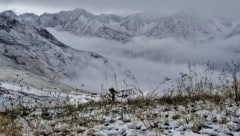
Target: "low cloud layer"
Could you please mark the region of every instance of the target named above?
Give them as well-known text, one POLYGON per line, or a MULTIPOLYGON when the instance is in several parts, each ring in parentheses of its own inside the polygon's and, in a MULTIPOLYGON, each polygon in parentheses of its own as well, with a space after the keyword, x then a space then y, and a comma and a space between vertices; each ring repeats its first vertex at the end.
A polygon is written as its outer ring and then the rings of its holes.
MULTIPOLYGON (((227 62, 231 62, 233 60, 238 63, 240 59, 240 50, 239 48, 240 38, 238 37, 231 39, 214 41, 202 43, 194 43, 179 41, 172 39, 154 39, 143 37, 137 37, 127 44, 123 44, 113 41, 98 38, 94 38, 82 37, 75 36, 67 32, 59 32, 52 29, 49 29, 58 39, 70 46, 76 49, 84 50, 88 51, 92 51, 105 56, 113 62, 118 75, 119 81, 126 78, 127 73, 125 72, 130 72, 131 76, 135 78, 138 83, 139 87, 144 90, 152 90, 162 81, 164 77, 169 77, 174 78, 179 77, 179 72, 188 73, 188 63, 196 63, 199 69, 201 70, 205 69, 206 65, 209 61, 214 64, 216 70, 221 70, 227 62)), ((113 84, 115 83, 110 81, 113 79, 108 80, 106 84, 105 84, 106 78, 95 73, 95 74, 98 79, 82 77, 80 78, 86 83, 86 87, 89 86, 93 87, 94 85, 98 87, 90 89, 98 90, 100 89, 100 85, 103 84, 107 87, 115 85, 113 84)), ((88 73, 92 71, 86 71, 88 73)))

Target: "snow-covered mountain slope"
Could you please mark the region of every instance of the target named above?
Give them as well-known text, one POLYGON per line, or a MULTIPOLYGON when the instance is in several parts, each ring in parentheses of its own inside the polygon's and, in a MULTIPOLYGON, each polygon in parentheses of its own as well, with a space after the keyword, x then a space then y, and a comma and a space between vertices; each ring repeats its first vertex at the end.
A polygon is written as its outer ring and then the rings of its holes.
POLYGON ((93 60, 98 59, 103 62, 104 60, 102 56, 92 53, 81 51, 79 51, 72 49, 60 42, 51 34, 45 29, 40 29, 30 25, 22 23, 5 15, 0 15, 0 47, 1 45, 0 53, 1 57, 0 58, 6 61, 8 65, 30 71, 37 74, 51 77, 53 75, 60 77, 72 77, 76 75, 76 71, 83 68, 93 60))
MULTIPOLYGON (((109 72, 109 66, 106 64, 108 60, 102 56, 95 53, 77 50, 67 46, 59 41, 51 34, 45 29, 41 28, 37 28, 29 24, 26 24, 12 18, 16 14, 5 14, 12 12, 8 11, 0 14, 0 65, 1 69, 9 69, 21 71, 27 71, 33 75, 37 75, 51 79, 57 81, 63 79, 73 79, 84 75, 93 78, 97 78, 100 74, 106 76, 110 73, 112 73, 112 71, 109 72)), ((89 89, 88 87, 83 89, 89 89)))
POLYGON ((82 36, 99 37, 119 41, 123 43, 129 41, 132 37, 139 36, 145 36, 153 38, 172 38, 191 41, 205 41, 215 39, 220 39, 224 37, 230 33, 235 26, 235 25, 231 20, 227 18, 223 18, 205 17, 196 15, 188 14, 184 12, 179 12, 174 14, 162 16, 158 18, 148 18, 142 14, 133 14, 126 17, 123 17, 111 14, 107 15, 95 15, 83 9, 78 9, 71 11, 62 11, 58 13, 52 14, 44 14, 38 17, 32 14, 24 14, 19 16, 18 19, 27 23, 33 24, 37 26, 46 27, 50 27, 54 28, 58 30, 66 31, 82 36))

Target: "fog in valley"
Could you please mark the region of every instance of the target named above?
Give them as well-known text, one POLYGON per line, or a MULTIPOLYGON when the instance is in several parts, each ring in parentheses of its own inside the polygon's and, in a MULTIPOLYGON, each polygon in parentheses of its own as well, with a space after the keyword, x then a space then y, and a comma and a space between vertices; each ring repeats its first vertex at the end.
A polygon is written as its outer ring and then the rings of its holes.
MULTIPOLYGON (((180 73, 189 73, 189 64, 193 65, 196 64, 195 70, 200 74, 204 74, 204 70, 208 69, 206 64, 210 64, 214 68, 215 76, 219 76, 221 71, 226 67, 226 63, 239 62, 240 56, 240 49, 238 49, 240 41, 239 37, 232 38, 232 39, 212 41, 199 43, 188 42, 169 38, 167 39, 156 39, 144 37, 137 37, 127 43, 120 43, 115 41, 99 38, 81 37, 71 34, 68 32, 60 32, 48 27, 50 32, 64 43, 76 49, 95 52, 104 56, 109 59, 112 64, 117 76, 117 80, 120 89, 126 87, 126 84, 133 84, 143 90, 148 91, 156 89, 162 89, 158 86, 165 86, 161 84, 166 77, 170 77, 174 83, 180 77, 180 73), (127 83, 123 82, 127 80, 127 83)), ((65 81, 69 84, 80 87, 83 83, 87 89, 94 90, 100 90, 103 86, 107 88, 112 86, 115 87, 114 76, 110 71, 107 75, 95 71, 88 70, 81 72, 79 79, 75 80, 65 81), (87 73, 89 74, 82 74, 87 73)), ((170 88, 173 83, 166 86, 170 88)), ((107 69, 111 71, 108 67, 102 67, 107 69)), ((212 80, 217 82, 217 78, 212 80)))

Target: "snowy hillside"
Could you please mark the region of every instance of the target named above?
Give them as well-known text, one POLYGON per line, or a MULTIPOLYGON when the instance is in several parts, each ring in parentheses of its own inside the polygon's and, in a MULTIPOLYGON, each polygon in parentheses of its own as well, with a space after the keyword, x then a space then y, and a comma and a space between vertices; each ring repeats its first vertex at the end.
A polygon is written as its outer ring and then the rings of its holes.
MULTIPOLYGON (((113 77, 111 69, 108 65, 108 60, 102 56, 92 52, 81 51, 79 50, 73 49, 64 44, 59 41, 51 34, 45 29, 41 28, 37 28, 29 24, 25 24, 13 18, 17 16, 13 12, 7 11, 0 14, 0 66, 3 72, 6 68, 7 69, 15 71, 25 71, 32 75, 41 76, 50 80, 58 81, 64 79, 73 79, 80 76, 88 77, 91 79, 98 79, 100 75, 103 77, 113 77)), ((99 81, 97 85, 98 90, 104 81, 99 81)), ((79 81, 82 81, 74 84, 84 84, 84 79, 79 81)), ((92 91, 97 88, 92 87, 93 88, 83 88, 85 89, 89 89, 92 91)))
POLYGON ((51 34, 45 29, 37 28, 33 26, 22 23, 8 16, 0 15, 0 26, 1 28, 0 33, 1 59, 7 62, 0 65, 2 66, 7 64, 18 69, 28 70, 34 73, 48 77, 52 77, 54 75, 58 77, 73 77, 79 69, 84 69, 87 63, 90 66, 92 61, 98 61, 102 63, 105 61, 103 57, 94 53, 87 52, 75 50, 60 42, 51 34))
POLYGON ((140 36, 144 36, 154 38, 173 38, 183 40, 199 42, 200 41, 206 41, 216 39, 220 39, 224 37, 229 34, 236 25, 236 23, 230 19, 226 18, 205 17, 198 15, 188 14, 184 12, 178 12, 174 14, 167 15, 155 18, 146 17, 144 14, 133 14, 126 17, 123 17, 111 14, 95 15, 83 9, 78 9, 71 11, 62 11, 58 13, 52 14, 44 14, 38 17, 32 14, 24 14, 19 16, 18 19, 25 22, 38 26, 45 27, 51 27, 57 30, 66 31, 82 36, 97 37, 119 41, 124 43, 128 41, 133 37, 140 36))

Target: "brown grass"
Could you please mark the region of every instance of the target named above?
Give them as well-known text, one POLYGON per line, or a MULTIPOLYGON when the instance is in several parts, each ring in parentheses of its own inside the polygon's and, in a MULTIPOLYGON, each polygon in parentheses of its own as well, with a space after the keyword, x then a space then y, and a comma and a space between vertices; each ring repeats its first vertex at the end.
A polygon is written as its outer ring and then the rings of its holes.
POLYGON ((10 118, 0 116, 0 136, 22 136, 22 131, 21 127, 20 127, 14 122, 10 120, 12 119, 8 119, 10 118))

